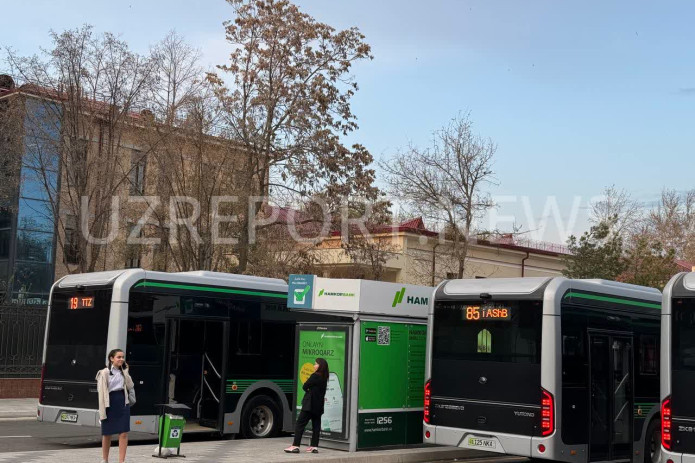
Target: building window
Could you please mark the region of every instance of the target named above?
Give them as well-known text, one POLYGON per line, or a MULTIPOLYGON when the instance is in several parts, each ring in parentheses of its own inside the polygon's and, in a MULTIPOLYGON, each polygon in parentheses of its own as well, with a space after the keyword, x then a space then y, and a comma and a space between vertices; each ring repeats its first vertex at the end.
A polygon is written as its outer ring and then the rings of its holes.
POLYGON ((79 263, 80 257, 79 241, 77 221, 77 216, 73 215, 68 215, 65 219, 65 231, 64 254, 65 262, 69 264, 75 264, 79 263))
POLYGON ((9 258, 9 254, 11 243, 12 229, 11 231, 12 223, 12 217, 9 211, 0 208, 0 259, 5 259, 9 258))
POLYGON ((146 157, 139 151, 133 150, 131 157, 131 169, 129 174, 130 186, 130 195, 139 196, 144 194, 145 188, 145 177, 146 157))
MULTIPOLYGON (((126 242, 126 257, 125 268, 139 268, 141 265, 141 249, 139 244, 131 244, 127 242, 131 236, 133 231, 137 224, 130 224, 127 229, 126 242)), ((141 239, 144 236, 142 226, 139 232, 136 236, 141 239)))
POLYGON ((0 259, 5 259, 9 258, 9 254, 11 237, 11 230, 8 229, 4 230, 0 230, 0 259))

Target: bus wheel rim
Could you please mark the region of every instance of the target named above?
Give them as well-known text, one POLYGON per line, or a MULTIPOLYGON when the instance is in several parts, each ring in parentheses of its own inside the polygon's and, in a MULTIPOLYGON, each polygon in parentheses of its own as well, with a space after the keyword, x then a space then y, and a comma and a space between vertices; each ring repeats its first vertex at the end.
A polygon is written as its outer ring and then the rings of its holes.
POLYGON ((250 427, 254 436, 259 437, 264 437, 269 434, 273 427, 274 421, 274 415, 268 406, 264 405, 258 405, 251 411, 250 420, 250 427))
POLYGON ((660 463, 662 458, 661 452, 660 437, 660 430, 656 430, 652 435, 650 445, 650 454, 652 463, 660 463))

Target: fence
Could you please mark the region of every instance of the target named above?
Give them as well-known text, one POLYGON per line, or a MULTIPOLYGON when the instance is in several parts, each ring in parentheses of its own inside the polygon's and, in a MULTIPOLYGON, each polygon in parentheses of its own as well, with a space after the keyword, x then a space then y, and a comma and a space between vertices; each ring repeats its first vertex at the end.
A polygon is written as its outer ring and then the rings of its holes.
POLYGON ((43 345, 47 311, 46 307, 15 305, 0 305, 0 378, 39 378, 41 373, 41 366, 43 345))

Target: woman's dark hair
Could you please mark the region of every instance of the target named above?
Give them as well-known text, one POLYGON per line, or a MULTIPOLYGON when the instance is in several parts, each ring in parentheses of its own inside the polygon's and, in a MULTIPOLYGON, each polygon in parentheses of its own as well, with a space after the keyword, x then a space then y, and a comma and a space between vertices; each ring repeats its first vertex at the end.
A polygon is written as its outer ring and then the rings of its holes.
POLYGON ((329 369, 328 364, 326 360, 322 358, 318 358, 317 357, 316 362, 319 366, 319 367, 316 371, 316 373, 320 376, 326 381, 328 381, 329 375, 329 369))
MULTIPOLYGON (((121 349, 114 349, 109 352, 108 357, 108 367, 110 370, 112 366, 112 362, 111 359, 115 357, 117 353, 120 353, 125 352, 121 349)), ((126 363, 124 363, 125 368, 127 369, 128 367, 126 363)))

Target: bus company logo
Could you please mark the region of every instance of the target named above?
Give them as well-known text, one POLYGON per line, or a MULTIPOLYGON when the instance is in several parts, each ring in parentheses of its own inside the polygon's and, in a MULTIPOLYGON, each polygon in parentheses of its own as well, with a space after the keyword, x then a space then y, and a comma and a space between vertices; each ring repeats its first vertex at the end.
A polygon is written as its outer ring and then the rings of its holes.
POLYGON ((236 391, 238 390, 238 386, 236 382, 233 382, 231 387, 232 391, 236 391))
POLYGON ((319 297, 324 296, 347 297, 354 297, 356 293, 348 292, 336 292, 326 291, 323 289, 321 289, 318 294, 319 297))
MULTIPOLYGON (((419 305, 428 305, 429 298, 425 297, 409 296, 405 299, 408 304, 419 305)), ((396 308, 395 307, 403 302, 403 300, 405 293, 406 289, 404 286, 402 289, 396 292, 393 300, 392 307, 396 308)))
POLYGON ((531 418, 535 417, 535 413, 534 412, 520 411, 514 411, 514 415, 518 417, 526 417, 531 418))

